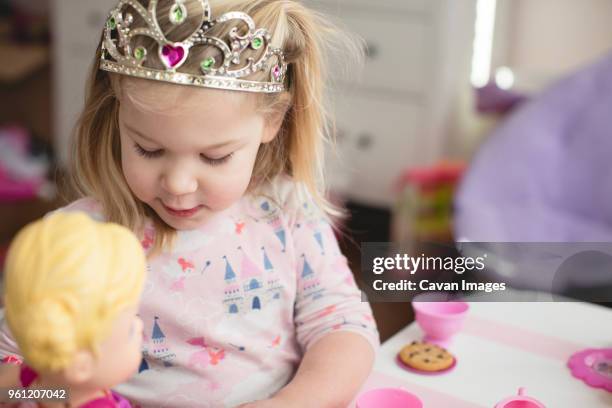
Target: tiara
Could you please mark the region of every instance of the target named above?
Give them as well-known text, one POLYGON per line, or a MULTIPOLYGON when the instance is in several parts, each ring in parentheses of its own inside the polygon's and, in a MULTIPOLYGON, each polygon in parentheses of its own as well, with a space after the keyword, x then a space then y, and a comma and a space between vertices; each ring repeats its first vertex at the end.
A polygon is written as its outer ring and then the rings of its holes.
MULTIPOLYGON (((194 32, 182 42, 169 41, 161 30, 157 16, 158 0, 150 0, 147 8, 138 0, 120 0, 117 6, 110 13, 103 35, 100 70, 141 78, 192 86, 262 93, 276 93, 284 91, 287 68, 283 51, 270 45, 271 35, 266 28, 256 28, 254 21, 247 13, 233 11, 225 13, 213 20, 208 0, 196 0, 201 4, 203 11, 201 21, 194 32), (190 49, 200 46, 217 48, 217 56, 208 56, 199 62, 201 74, 196 75, 179 71, 190 57, 190 49), (159 69, 147 66, 147 49, 143 46, 133 46, 132 39, 138 36, 149 37, 157 43, 158 56, 165 69, 159 69), (216 25, 233 21, 237 23, 229 30, 228 41, 209 34, 210 30, 216 25), (257 81, 242 79, 259 71, 264 72, 269 71, 269 81, 257 81), (251 57, 245 59, 241 56, 246 50, 260 54, 257 60, 251 57), (136 26, 133 12, 138 13, 144 22, 136 26), (249 30, 245 34, 238 32, 241 23, 249 30)), ((179 26, 187 21, 188 11, 184 0, 175 0, 174 4, 170 7, 168 17, 173 26, 179 26)))

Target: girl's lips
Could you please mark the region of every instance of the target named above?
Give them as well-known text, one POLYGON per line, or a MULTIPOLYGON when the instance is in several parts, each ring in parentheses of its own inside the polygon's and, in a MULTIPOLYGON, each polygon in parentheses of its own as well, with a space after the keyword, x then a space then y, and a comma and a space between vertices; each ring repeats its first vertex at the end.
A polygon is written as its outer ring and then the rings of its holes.
POLYGON ((169 207, 164 204, 162 204, 167 212, 171 215, 182 218, 187 218, 191 217, 201 210, 203 207, 203 205, 198 206, 190 209, 176 209, 169 207))

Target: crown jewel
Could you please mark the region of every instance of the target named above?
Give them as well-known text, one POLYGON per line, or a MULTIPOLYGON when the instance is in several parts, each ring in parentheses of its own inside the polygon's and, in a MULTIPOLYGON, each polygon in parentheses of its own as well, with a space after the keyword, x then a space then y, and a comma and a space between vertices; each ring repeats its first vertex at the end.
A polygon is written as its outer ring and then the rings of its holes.
MULTIPOLYGON (((213 20, 208 0, 193 0, 200 4, 203 11, 200 23, 191 35, 179 42, 170 41, 161 30, 157 14, 158 0, 149 0, 147 7, 138 0, 119 0, 118 5, 111 12, 104 31, 100 69, 110 72, 159 81, 202 87, 264 93, 275 93, 284 91, 287 68, 283 51, 270 45, 271 35, 266 28, 256 28, 254 21, 248 14, 241 12, 227 12, 213 20), (200 74, 181 72, 181 68, 190 57, 190 51, 196 47, 213 47, 216 51, 214 55, 207 55, 199 62, 200 74), (138 36, 148 37, 156 42, 157 56, 163 65, 162 69, 150 66, 147 48, 141 45, 134 46, 134 39, 138 36), (211 29, 219 24, 231 24, 226 40, 210 34, 211 29), (259 71, 269 73, 269 81, 258 81, 243 79, 259 71), (245 51, 256 54, 256 57, 243 58, 245 51), (141 23, 136 23, 133 12, 139 14, 141 23)), ((174 4, 169 8, 168 19, 173 26, 180 26, 188 21, 189 11, 185 4, 185 0, 174 0, 174 4)))

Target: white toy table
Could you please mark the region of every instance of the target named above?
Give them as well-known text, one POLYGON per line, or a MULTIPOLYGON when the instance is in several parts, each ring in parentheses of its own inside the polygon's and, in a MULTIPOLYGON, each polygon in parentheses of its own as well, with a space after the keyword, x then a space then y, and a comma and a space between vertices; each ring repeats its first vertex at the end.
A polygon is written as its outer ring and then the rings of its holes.
POLYGON ((435 376, 428 376, 412 373, 400 368, 396 362, 396 354, 406 344, 422 338, 422 331, 416 323, 409 325, 383 344, 377 356, 374 371, 361 391, 379 387, 401 387, 419 396, 423 401, 425 408, 493 408, 498 401, 517 393, 518 387, 525 387, 528 395, 539 400, 548 408, 595 408, 612 407, 612 393, 590 387, 572 376, 566 365, 568 359, 573 353, 582 349, 612 347, 612 309, 579 302, 511 303, 472 302, 463 330, 455 336, 449 349, 457 358, 458 364, 451 372, 435 376))

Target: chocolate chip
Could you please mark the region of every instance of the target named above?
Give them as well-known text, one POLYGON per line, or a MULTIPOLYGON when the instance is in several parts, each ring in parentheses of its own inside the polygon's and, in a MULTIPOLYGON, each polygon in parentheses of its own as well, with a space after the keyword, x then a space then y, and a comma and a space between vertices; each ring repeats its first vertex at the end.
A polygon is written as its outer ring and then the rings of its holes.
POLYGON ((430 360, 426 358, 425 360, 424 358, 424 362, 426 363, 429 363, 430 361, 430 360))

